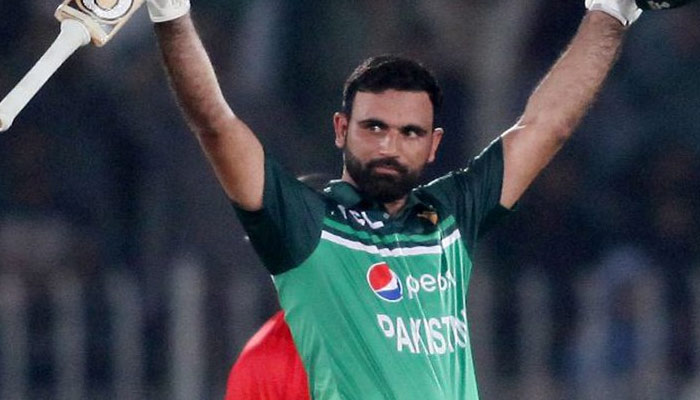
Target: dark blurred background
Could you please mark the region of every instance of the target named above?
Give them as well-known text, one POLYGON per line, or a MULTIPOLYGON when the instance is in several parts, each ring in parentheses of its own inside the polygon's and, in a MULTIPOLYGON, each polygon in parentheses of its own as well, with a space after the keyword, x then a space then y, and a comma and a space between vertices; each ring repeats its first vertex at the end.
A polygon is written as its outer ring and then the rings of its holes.
MULTIPOLYGON (((168 87, 146 11, 142 9, 105 48, 82 48, 58 71, 0 139, 0 399, 166 399, 222 398, 228 370, 247 339, 277 307, 271 282, 250 247, 232 209, 186 127, 168 87)), ((700 34, 700 3, 678 10, 645 14, 630 30, 622 56, 595 106, 570 142, 520 202, 517 213, 481 242, 470 296, 470 325, 483 399, 699 399, 698 336, 700 332, 700 34)), ((522 1, 381 0, 337 1, 217 0, 192 4, 194 17, 233 110, 253 128, 270 152, 297 175, 322 172, 339 177, 342 158, 333 145, 331 115, 339 108, 343 80, 363 58, 383 53, 397 53, 418 58, 436 72, 447 96, 442 121, 447 133, 437 164, 428 169, 427 180, 459 167, 515 121, 532 90, 563 49, 583 15, 583 1, 540 0, 522 1)), ((0 1, 0 95, 7 94, 51 43, 58 31, 53 2, 0 1)))

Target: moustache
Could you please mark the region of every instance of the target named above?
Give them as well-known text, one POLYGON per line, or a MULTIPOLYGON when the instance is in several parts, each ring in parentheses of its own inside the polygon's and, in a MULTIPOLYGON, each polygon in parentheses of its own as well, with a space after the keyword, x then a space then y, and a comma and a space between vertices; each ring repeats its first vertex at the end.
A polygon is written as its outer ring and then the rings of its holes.
POLYGON ((372 170, 378 167, 390 168, 395 170, 402 175, 408 174, 408 168, 401 164, 394 158, 383 158, 379 159, 373 160, 367 163, 366 167, 368 170, 372 170))

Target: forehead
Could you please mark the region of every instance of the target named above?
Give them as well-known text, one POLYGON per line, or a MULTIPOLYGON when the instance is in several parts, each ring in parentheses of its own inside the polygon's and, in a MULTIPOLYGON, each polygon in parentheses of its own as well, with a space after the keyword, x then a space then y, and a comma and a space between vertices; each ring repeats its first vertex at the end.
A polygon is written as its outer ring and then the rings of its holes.
POLYGON ((379 93, 363 92, 357 92, 353 104, 351 119, 358 121, 369 119, 377 119, 392 125, 398 126, 412 124, 428 127, 432 126, 433 118, 433 107, 427 92, 421 91, 400 91, 391 89, 379 93))

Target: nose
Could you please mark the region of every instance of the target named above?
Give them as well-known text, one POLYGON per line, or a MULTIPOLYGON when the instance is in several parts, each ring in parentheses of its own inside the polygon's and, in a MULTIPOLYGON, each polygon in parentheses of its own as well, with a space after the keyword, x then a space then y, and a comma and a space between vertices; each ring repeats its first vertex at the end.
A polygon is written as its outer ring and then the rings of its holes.
POLYGON ((387 130, 385 135, 383 136, 379 142, 379 148, 381 156, 392 156, 396 155, 397 151, 398 142, 400 133, 397 129, 392 128, 387 130))

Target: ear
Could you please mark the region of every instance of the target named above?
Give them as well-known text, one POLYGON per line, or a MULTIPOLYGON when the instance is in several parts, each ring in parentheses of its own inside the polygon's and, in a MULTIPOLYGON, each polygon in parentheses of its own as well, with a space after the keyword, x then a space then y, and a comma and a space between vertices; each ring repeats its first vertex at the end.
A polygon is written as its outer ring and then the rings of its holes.
POLYGON ((435 128, 432 133, 432 140, 430 154, 428 159, 428 163, 432 163, 436 157, 437 150, 442 139, 445 131, 441 128, 435 128))
POLYGON ((335 144, 337 148, 341 149, 345 147, 347 133, 348 131, 349 119, 347 115, 341 112, 336 112, 333 116, 333 123, 335 135, 335 144))

